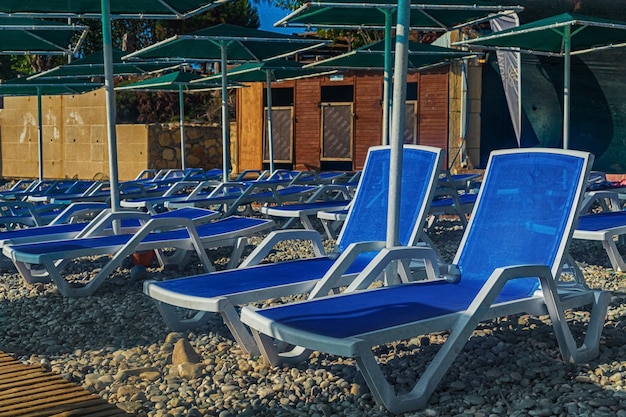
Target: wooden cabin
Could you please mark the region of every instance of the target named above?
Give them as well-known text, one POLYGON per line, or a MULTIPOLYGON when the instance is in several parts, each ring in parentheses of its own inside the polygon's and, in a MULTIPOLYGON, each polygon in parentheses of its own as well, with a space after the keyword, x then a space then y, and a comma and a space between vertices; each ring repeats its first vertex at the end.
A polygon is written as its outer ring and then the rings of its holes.
MULTIPOLYGON (((383 81, 382 73, 375 71, 351 71, 320 77, 272 83, 272 121, 274 141, 274 159, 276 168, 304 169, 314 167, 324 170, 358 170, 363 167, 369 146, 381 145, 383 81)), ((408 74, 405 128, 405 143, 430 145, 447 149, 449 133, 449 70, 447 66, 425 72, 408 74)), ((252 83, 250 87, 237 90, 237 145, 234 153, 237 170, 267 168, 269 161, 265 131, 266 91, 265 83, 252 83)))

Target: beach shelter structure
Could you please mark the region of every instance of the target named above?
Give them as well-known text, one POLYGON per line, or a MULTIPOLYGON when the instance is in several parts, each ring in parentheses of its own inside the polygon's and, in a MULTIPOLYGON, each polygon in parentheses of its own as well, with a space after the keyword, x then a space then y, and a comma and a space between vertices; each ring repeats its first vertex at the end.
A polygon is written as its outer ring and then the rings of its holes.
POLYGON ((25 78, 18 78, 0 83, 0 96, 37 96, 37 102, 38 147, 38 160, 39 164, 38 171, 38 179, 41 181, 44 177, 43 167, 44 163, 43 158, 43 131, 42 108, 42 95, 71 95, 80 94, 97 89, 102 87, 102 83, 69 81, 49 80, 29 80, 25 78))
POLYGON ((88 26, 73 24, 67 24, 39 19, 25 18, 14 18, 0 17, 0 54, 7 55, 35 54, 40 55, 70 55, 81 45, 88 31, 88 26))
POLYGON ((179 113, 180 133, 181 141, 180 145, 182 169, 186 169, 184 121, 185 114, 184 107, 184 94, 194 92, 204 92, 220 88, 221 84, 218 82, 212 82, 202 81, 203 77, 201 75, 191 72, 176 71, 155 77, 142 80, 137 82, 116 87, 116 90, 154 91, 174 92, 178 93, 179 105, 179 113))
MULTIPOLYGON (((384 59, 383 116, 382 137, 384 143, 388 143, 391 105, 392 49, 392 28, 400 15, 400 2, 391 0, 319 0, 307 2, 289 15, 275 23, 275 26, 286 26, 365 30, 384 29, 384 59)), ((522 6, 505 6, 486 0, 433 0, 426 2, 418 0, 407 0, 406 20, 411 28, 420 30, 444 32, 475 24, 503 15, 522 11, 522 6)))
POLYGON ((50 18, 65 17, 99 18, 102 23, 102 31, 107 117, 107 130, 111 187, 111 209, 116 212, 119 208, 119 189, 117 155, 117 141, 115 129, 115 103, 113 77, 113 67, 111 21, 112 17, 123 19, 183 19, 206 11, 227 2, 229 0, 137 0, 133 1, 119 0, 83 0, 79 2, 72 0, 28 0, 3 0, 0 4, 0 17, 46 17, 50 18))
MULTIPOLYGON (((333 70, 326 70, 315 68, 304 68, 304 64, 294 61, 290 61, 282 59, 275 59, 277 60, 266 61, 258 63, 245 63, 227 70, 227 80, 237 82, 266 82, 266 132, 268 156, 270 168, 270 172, 274 172, 274 134, 272 126, 272 95, 271 86, 272 82, 292 80, 295 79, 320 76, 336 72, 333 70)), ((212 81, 217 81, 223 77, 221 73, 206 78, 203 80, 212 81)))
MULTIPOLYGON (((29 79, 56 78, 65 78, 69 77, 78 78, 87 78, 104 77, 104 57, 102 51, 98 51, 66 64, 60 65, 51 69, 29 76, 29 79)), ((169 61, 141 61, 137 62, 127 61, 123 61, 121 57, 129 53, 118 49, 113 49, 112 53, 113 65, 113 74, 117 76, 145 74, 178 68, 182 64, 169 61)))
MULTIPOLYGON (((322 60, 306 65, 305 68, 322 68, 376 70, 383 69, 384 65, 385 45, 383 40, 353 50, 337 56, 322 60)), ((456 60, 476 55, 469 52, 456 49, 441 47, 417 42, 409 41, 408 46, 408 70, 421 70, 447 64, 456 60)), ((392 58, 394 54, 392 51, 392 58)))
POLYGON ((626 22, 617 21, 569 13, 566 13, 539 20, 492 34, 464 41, 458 43, 474 48, 485 48, 516 51, 538 55, 563 57, 564 73, 563 98, 563 148, 568 150, 570 143, 570 68, 571 56, 604 49, 626 46, 626 22))
MULTIPOLYGON (((127 55, 126 58, 156 59, 169 57, 176 60, 201 61, 218 61, 222 69, 227 67, 227 63, 238 62, 260 62, 266 60, 282 58, 322 46, 327 41, 308 39, 301 37, 284 35, 277 33, 227 24, 222 24, 183 35, 177 35, 153 45, 127 55)), ((223 179, 228 178, 230 156, 229 151, 230 142, 229 137, 228 108, 228 85, 226 72, 222 71, 222 124, 223 146, 223 179)))

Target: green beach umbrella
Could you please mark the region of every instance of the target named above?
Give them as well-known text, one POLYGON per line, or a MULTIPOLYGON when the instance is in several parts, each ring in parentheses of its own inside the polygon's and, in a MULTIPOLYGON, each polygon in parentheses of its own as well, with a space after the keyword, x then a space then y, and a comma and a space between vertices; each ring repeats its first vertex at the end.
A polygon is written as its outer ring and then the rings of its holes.
POLYGON ((29 80, 25 78, 19 78, 0 83, 0 96, 37 96, 37 102, 38 143, 38 158, 39 164, 38 175, 39 181, 43 180, 44 175, 43 170, 43 134, 42 111, 42 95, 72 95, 81 94, 102 87, 102 83, 68 81, 48 80, 29 80))
MULTIPOLYGON (((247 63, 242 64, 227 70, 226 76, 229 81, 242 82, 265 82, 267 87, 266 103, 267 109, 267 133, 270 168, 270 172, 274 172, 274 140, 272 126, 272 102, 271 83, 274 82, 327 75, 336 72, 333 70, 327 70, 312 68, 308 69, 298 62, 280 59, 270 61, 247 63)), ((202 79, 208 81, 218 81, 223 77, 221 73, 202 79)))
MULTIPOLYGON (((359 69, 364 70, 378 70, 384 68, 385 41, 381 41, 364 46, 343 54, 306 65, 306 68, 329 68, 351 70, 359 69)), ((447 64, 456 60, 476 55, 457 49, 448 48, 427 44, 409 41, 408 46, 408 69, 415 70, 419 70, 447 64)), ((392 51, 392 58, 394 54, 392 51)))
POLYGON ((221 84, 219 81, 213 83, 202 81, 203 76, 190 72, 185 72, 178 71, 142 80, 137 82, 116 87, 118 91, 130 90, 141 91, 154 91, 177 92, 179 100, 179 116, 181 144, 180 143, 182 169, 186 169, 185 143, 184 126, 184 94, 194 92, 204 92, 220 88, 221 84))
POLYGON ((107 128, 109 163, 111 186, 111 208, 113 212, 119 210, 119 189, 117 155, 117 141, 115 127, 115 103, 113 77, 112 39, 111 22, 112 17, 123 19, 183 19, 209 10, 229 1, 227 0, 113 0, 27 0, 1 0, 0 5, 0 17, 30 17, 67 18, 78 17, 99 19, 102 24, 102 33, 104 64, 106 105, 107 109, 107 128))
POLYGON ((30 18, 9 18, 0 16, 0 55, 20 55, 24 54, 47 55, 70 55, 79 47, 87 33, 88 27, 81 25, 69 24, 30 18), (78 41, 74 42, 77 35, 80 35, 78 41))
MULTIPOLYGON (((66 64, 60 65, 49 70, 40 72, 29 77, 29 79, 56 78, 83 78, 104 77, 104 57, 102 51, 98 51, 66 64)), ((113 63, 113 72, 115 76, 133 75, 149 73, 174 69, 182 65, 176 62, 168 61, 158 62, 160 61, 123 61, 121 57, 129 53, 118 49, 113 49, 112 53, 113 63)))
MULTIPOLYGON (((342 29, 361 29, 365 30, 385 28, 388 16, 396 21, 398 13, 398 2, 391 0, 317 0, 307 2, 284 18, 275 23, 276 26, 320 27, 342 29)), ((523 7, 501 5, 495 1, 483 0, 430 0, 426 2, 417 0, 410 0, 410 27, 436 31, 448 31, 457 28, 486 21, 492 18, 493 14, 509 13, 513 11, 522 11, 523 7)))
POLYGON ((564 57, 563 113, 563 148, 568 150, 570 138, 570 64, 571 56, 605 49, 626 46, 626 22, 618 21, 568 13, 558 15, 532 22, 492 34, 456 43, 471 47, 504 50, 509 50, 537 55, 564 57))
MULTIPOLYGON (((226 68, 229 62, 258 62, 281 58, 322 46, 328 41, 307 39, 297 36, 290 36, 277 33, 227 24, 221 24, 183 35, 176 35, 168 39, 127 55, 125 58, 136 58, 145 59, 168 58, 195 62, 202 61, 219 61, 221 69, 226 68)), ((222 88, 222 119, 223 153, 223 179, 227 180, 228 176, 229 154, 230 141, 229 137, 228 110, 227 100, 228 98, 226 72, 222 72, 221 82, 222 88)))

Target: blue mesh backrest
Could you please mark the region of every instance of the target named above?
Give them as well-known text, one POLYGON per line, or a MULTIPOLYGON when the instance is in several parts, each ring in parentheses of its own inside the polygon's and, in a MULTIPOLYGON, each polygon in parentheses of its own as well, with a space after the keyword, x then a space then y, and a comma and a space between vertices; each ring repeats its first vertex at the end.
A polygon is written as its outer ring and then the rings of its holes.
MULTIPOLYGON (((569 218, 577 207, 579 196, 578 184, 581 176, 585 174, 583 158, 570 155, 539 152, 527 152, 493 155, 481 189, 481 194, 465 237, 465 243, 455 261, 461 270, 461 285, 479 288, 497 267, 522 264, 539 264, 553 267, 555 262, 560 260, 567 227, 569 218)), ((532 294, 538 287, 538 280, 522 279, 509 281, 504 292, 523 296, 532 294)))
MULTIPOLYGON (((350 243, 368 241, 384 241, 386 238, 390 152, 388 147, 377 147, 370 149, 352 206, 338 240, 339 251, 345 250, 350 243)), ((404 147, 403 156, 402 184, 400 200, 400 222, 399 239, 401 245, 410 245, 416 228, 416 221, 424 222, 421 214, 429 203, 430 188, 432 180, 438 177, 439 167, 439 150, 432 148, 426 148, 404 147)))

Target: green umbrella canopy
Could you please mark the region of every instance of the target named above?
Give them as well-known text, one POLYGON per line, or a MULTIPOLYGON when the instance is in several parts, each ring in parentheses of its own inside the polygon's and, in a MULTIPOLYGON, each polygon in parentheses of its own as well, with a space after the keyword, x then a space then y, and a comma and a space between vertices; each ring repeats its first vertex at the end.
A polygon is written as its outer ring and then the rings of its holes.
MULTIPOLYGON (((384 41, 380 41, 375 43, 361 47, 350 52, 334 57, 323 60, 307 65, 308 68, 362 69, 384 69, 384 41)), ((447 64, 454 60, 461 59, 475 54, 455 49, 442 47, 410 41, 408 44, 408 68, 413 70, 429 68, 434 66, 447 64)))
POLYGON ((0 17, 0 54, 9 55, 26 54, 52 55, 53 54, 72 54, 72 43, 79 45, 88 29, 86 26, 78 25, 70 25, 57 22, 26 18, 16 18, 0 17), (83 34, 80 38, 79 42, 73 42, 82 30, 83 34))
POLYGON ((0 83, 0 95, 5 96, 34 96, 38 94, 45 95, 80 94, 102 87, 103 83, 83 82, 72 82, 57 80, 31 80, 23 77, 10 80, 0 83))
MULTIPOLYGON (((267 61, 258 63, 254 62, 241 64, 235 67, 228 69, 227 74, 228 81, 243 82, 267 82, 267 74, 270 74, 270 81, 282 81, 308 77, 314 77, 332 73, 335 71, 312 68, 304 68, 304 64, 297 62, 280 59, 267 61)), ((219 73, 201 79, 201 80, 219 82, 223 74, 219 73)))
MULTIPOLYGON (((395 22, 397 7, 397 1, 389 0, 318 0, 308 2, 281 20, 275 23, 275 26, 295 26, 337 28, 355 28, 366 29, 381 28, 385 26, 385 15, 387 11, 395 22)), ((494 1, 484 0, 430 0, 426 2, 418 0, 411 0, 410 27, 417 28, 444 31, 457 27, 473 24, 493 18, 489 15, 514 12, 524 10, 519 6, 503 6, 494 1)))
POLYGON ((204 76, 190 72, 175 71, 175 72, 165 74, 157 77, 149 78, 136 82, 117 87, 116 90, 156 91, 166 91, 176 92, 181 89, 186 92, 215 90, 221 86, 220 79, 213 82, 206 82, 204 76))
POLYGON ((137 58, 144 59, 167 58, 178 60, 201 61, 216 61, 222 58, 221 44, 225 46, 226 55, 229 62, 240 62, 259 61, 286 56, 318 47, 328 42, 327 41, 307 39, 301 37, 288 35, 228 24, 221 24, 186 34, 177 35, 128 55, 124 58, 137 58))
MULTIPOLYGON (((72 77, 76 78, 85 77, 93 77, 104 76, 104 60, 102 51, 98 51, 72 62, 68 64, 60 65, 49 70, 38 73, 28 77, 31 79, 72 77)), ((118 49, 113 49, 113 72, 115 76, 141 74, 172 69, 180 66, 180 64, 175 62, 167 61, 160 62, 156 61, 123 61, 121 57, 128 53, 118 49)))
MULTIPOLYGON (((217 0, 213 1, 201 0, 109 0, 111 15, 118 18, 143 19, 160 19, 185 18, 203 12, 226 2, 225 0, 217 0)), ((18 16, 22 15, 44 17, 69 17, 100 18, 101 12, 102 0, 97 0, 2 0, 0 7, 0 12, 18 16)))
POLYGON ((457 44, 480 48, 520 51, 537 55, 560 56, 564 57, 563 116, 563 148, 568 149, 570 138, 570 65, 571 55, 578 54, 616 47, 626 46, 626 22, 616 21, 569 13, 559 15, 532 22, 489 35, 457 43, 457 44))
POLYGON ((626 43, 626 22, 616 21, 568 13, 564 13, 556 16, 550 17, 492 34, 464 41, 458 43, 471 46, 504 49, 514 49, 538 55, 553 55, 564 56, 566 52, 565 47, 569 43, 570 51, 572 55, 584 53, 596 50, 622 46, 626 43), (564 42, 568 36, 566 31, 570 31, 569 42, 564 42))

